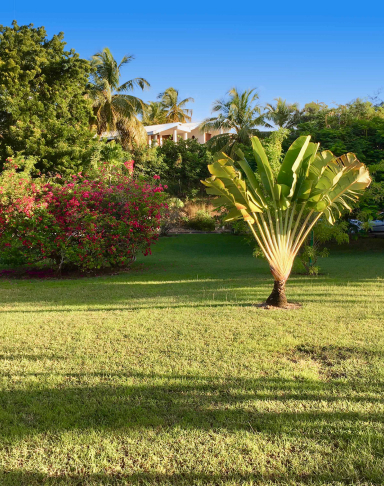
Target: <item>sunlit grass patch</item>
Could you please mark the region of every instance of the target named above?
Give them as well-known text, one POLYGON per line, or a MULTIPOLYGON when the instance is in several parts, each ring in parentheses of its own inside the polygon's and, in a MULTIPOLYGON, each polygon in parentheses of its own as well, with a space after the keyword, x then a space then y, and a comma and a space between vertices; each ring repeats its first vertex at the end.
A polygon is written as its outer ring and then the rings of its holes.
POLYGON ((0 439, 1 485, 118 485, 317 484, 382 484, 384 465, 384 363, 384 269, 383 250, 378 246, 369 252, 332 249, 331 257, 323 262, 323 275, 316 278, 293 275, 288 284, 288 298, 303 304, 299 310, 271 312, 255 307, 267 297, 273 284, 266 264, 251 257, 252 249, 238 237, 219 235, 189 235, 160 239, 153 256, 141 259, 137 265, 145 265, 140 272, 79 280, 47 281, 1 281, 0 372, 0 439))

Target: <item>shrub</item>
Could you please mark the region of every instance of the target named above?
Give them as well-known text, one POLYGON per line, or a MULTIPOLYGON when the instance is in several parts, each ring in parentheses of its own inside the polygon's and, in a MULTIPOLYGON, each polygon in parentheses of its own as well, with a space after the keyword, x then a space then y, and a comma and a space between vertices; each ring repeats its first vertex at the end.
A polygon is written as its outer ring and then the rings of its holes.
POLYGON ((187 140, 180 140, 176 143, 171 140, 165 140, 163 146, 149 147, 150 146, 136 147, 132 152, 132 157, 135 161, 135 171, 139 174, 146 177, 153 177, 153 175, 160 175, 162 180, 169 186, 168 191, 170 195, 180 198, 191 197, 195 197, 202 192, 201 180, 209 175, 207 168, 208 164, 212 163, 212 155, 205 144, 200 144, 197 140, 189 139, 187 140))
POLYGON ((156 176, 155 185, 133 180, 128 174, 128 170, 124 168, 125 173, 116 171, 112 175, 110 170, 100 169, 98 177, 92 180, 87 179, 80 174, 67 181, 47 181, 43 179, 33 179, 31 175, 31 163, 24 163, 21 173, 16 162, 8 160, 0 179, 0 256, 9 262, 34 264, 43 260, 51 260, 60 271, 63 265, 85 270, 113 267, 124 267, 134 260, 137 253, 142 252, 146 255, 150 253, 150 246, 158 237, 162 211, 164 207, 163 196, 163 187, 156 176))
POLYGON ((208 212, 201 210, 202 211, 197 211, 194 217, 189 219, 186 223, 187 227, 195 230, 206 231, 215 231, 215 219, 208 212))
POLYGON ((168 198, 167 203, 168 209, 166 213, 163 217, 160 232, 160 236, 167 236, 171 229, 181 224, 182 219, 183 215, 184 202, 177 198, 168 198))

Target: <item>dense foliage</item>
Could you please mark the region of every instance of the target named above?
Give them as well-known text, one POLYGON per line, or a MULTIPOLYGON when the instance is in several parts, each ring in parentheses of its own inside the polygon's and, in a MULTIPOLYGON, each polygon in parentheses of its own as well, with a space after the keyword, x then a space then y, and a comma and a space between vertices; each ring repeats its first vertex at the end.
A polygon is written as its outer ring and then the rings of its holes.
POLYGON ((32 177, 33 161, 15 161, 8 159, 0 179, 0 254, 3 262, 18 264, 33 264, 49 259, 59 271, 64 265, 84 270, 115 267, 124 267, 133 261, 138 252, 149 253, 151 244, 157 239, 163 207, 163 186, 159 184, 157 176, 153 185, 131 179, 129 162, 125 171, 111 171, 110 167, 100 169, 95 179, 88 179, 80 174, 66 181, 55 181, 32 177))
POLYGON ((186 140, 180 140, 176 143, 171 140, 166 140, 162 146, 154 147, 137 147, 132 153, 132 157, 135 161, 135 172, 149 178, 156 174, 160 175, 162 180, 168 187, 168 192, 172 195, 179 197, 195 196, 202 191, 200 180, 205 178, 208 174, 207 166, 212 160, 212 155, 206 145, 200 144, 197 140, 190 139, 186 140))
POLYGON ((355 153, 358 158, 368 166, 373 177, 373 181, 370 187, 362 197, 355 211, 358 218, 365 220, 376 217, 384 208, 384 106, 374 106, 371 102, 358 99, 346 105, 339 105, 335 108, 331 108, 324 104, 312 103, 306 105, 300 114, 300 122, 287 141, 286 146, 298 135, 311 135, 313 140, 320 143, 323 148, 330 150, 337 156, 347 152, 355 153))
POLYGON ((89 129, 89 122, 92 114, 90 101, 85 95, 91 69, 90 63, 81 58, 72 50, 66 51, 62 32, 48 40, 44 27, 34 28, 33 25, 19 27, 14 21, 11 28, 0 26, 0 157, 2 161, 18 152, 23 152, 25 156, 36 156, 37 166, 43 172, 59 171, 63 174, 79 172, 89 158, 93 135, 89 129))

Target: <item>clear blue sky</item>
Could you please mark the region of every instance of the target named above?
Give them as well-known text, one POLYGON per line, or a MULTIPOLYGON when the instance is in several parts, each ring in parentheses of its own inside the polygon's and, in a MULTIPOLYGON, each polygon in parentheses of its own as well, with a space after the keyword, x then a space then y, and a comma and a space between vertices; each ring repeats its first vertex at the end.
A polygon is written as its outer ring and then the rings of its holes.
POLYGON ((259 89, 261 103, 269 102, 279 95, 291 102, 298 101, 301 106, 310 101, 345 103, 357 97, 368 97, 384 86, 384 2, 330 0, 320 1, 234 1, 230 2, 206 1, 119 1, 103 2, 84 0, 59 2, 54 0, 0 0, 0 24, 9 25, 14 18, 20 25, 32 23, 36 26, 45 26, 50 36, 63 30, 68 47, 73 48, 83 57, 87 58, 107 45, 118 60, 125 54, 134 54, 137 59, 123 70, 123 81, 138 76, 146 78, 151 84, 151 90, 140 95, 145 101, 155 99, 157 94, 170 86, 179 89, 182 97, 193 96, 193 120, 198 121, 209 115, 212 102, 223 95, 233 86, 243 89, 254 87, 259 89))

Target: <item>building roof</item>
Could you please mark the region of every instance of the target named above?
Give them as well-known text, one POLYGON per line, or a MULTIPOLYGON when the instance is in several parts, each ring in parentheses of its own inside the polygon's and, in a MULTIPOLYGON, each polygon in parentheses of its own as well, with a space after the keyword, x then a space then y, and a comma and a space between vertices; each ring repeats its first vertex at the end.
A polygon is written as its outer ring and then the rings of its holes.
POLYGON ((168 130, 175 129, 182 132, 190 132, 198 127, 202 122, 198 122, 184 123, 176 122, 174 123, 170 123, 157 125, 147 126, 144 127, 148 135, 155 135, 163 132, 168 130))

